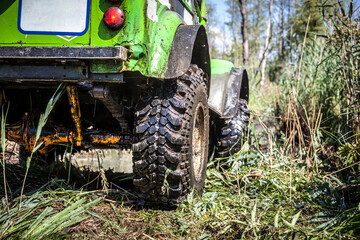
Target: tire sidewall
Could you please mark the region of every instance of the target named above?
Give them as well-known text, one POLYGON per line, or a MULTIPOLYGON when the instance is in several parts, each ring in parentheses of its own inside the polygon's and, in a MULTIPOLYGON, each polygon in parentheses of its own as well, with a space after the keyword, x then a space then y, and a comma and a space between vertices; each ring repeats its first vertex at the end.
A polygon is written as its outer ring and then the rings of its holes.
POLYGON ((196 90, 196 93, 193 99, 193 103, 190 107, 191 111, 190 130, 190 136, 189 157, 190 171, 189 175, 190 179, 190 185, 194 190, 196 194, 201 195, 203 191, 205 183, 208 156, 209 136, 209 113, 207 99, 207 95, 205 87, 201 83, 196 90), (203 117, 204 125, 204 129, 203 133, 205 142, 203 143, 204 149, 202 149, 203 153, 203 157, 201 158, 202 162, 200 172, 200 178, 196 180, 195 174, 193 154, 194 150, 194 145, 193 140, 194 142, 193 130, 195 125, 196 117, 196 111, 199 105, 203 106, 203 111, 204 119, 203 117))

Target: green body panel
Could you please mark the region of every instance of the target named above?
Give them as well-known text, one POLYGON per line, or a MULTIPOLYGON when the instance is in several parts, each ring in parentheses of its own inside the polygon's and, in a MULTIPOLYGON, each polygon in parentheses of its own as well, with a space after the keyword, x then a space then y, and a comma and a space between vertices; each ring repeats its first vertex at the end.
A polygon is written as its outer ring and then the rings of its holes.
POLYGON ((212 75, 216 75, 229 74, 232 68, 234 68, 233 62, 232 64, 231 62, 224 60, 216 59, 212 59, 211 62, 211 71, 212 75))
POLYGON ((230 74, 230 73, 234 66, 231 62, 225 60, 215 59, 211 59, 211 81, 208 101, 209 105, 212 110, 222 116, 224 109, 230 74))
MULTIPOLYGON (((167 6, 163 5, 158 1, 156 14, 159 21, 152 21, 147 15, 147 0, 125 0, 120 3, 113 3, 108 0, 92 0, 91 5, 90 18, 88 31, 83 36, 65 36, 22 34, 17 28, 19 0, 1 0, 0 7, 0 46, 93 46, 122 46, 129 49, 129 59, 125 62, 108 62, 99 61, 91 63, 90 69, 92 72, 99 73, 126 71, 138 71, 143 75, 149 77, 163 78, 167 68, 167 62, 169 57, 174 36, 179 25, 184 24, 183 20, 178 13, 169 10, 167 6), (114 31, 107 28, 103 21, 103 15, 106 10, 113 6, 119 7, 125 12, 126 18, 124 27, 120 30, 114 31)), ((206 21, 205 6, 204 0, 200 10, 197 6, 192 12, 197 15, 199 24, 205 25, 206 21)), ((192 10, 192 6, 187 5, 183 0, 184 8, 192 10)))
POLYGON ((142 75, 159 78, 163 78, 165 73, 173 39, 177 28, 181 24, 183 24, 182 20, 176 12, 169 11, 167 7, 158 2, 157 7, 157 13, 158 21, 156 22, 148 18, 143 13, 147 11, 138 7, 142 6, 146 7, 146 0, 140 0, 135 3, 135 1, 124 1, 122 7, 127 14, 127 22, 121 32, 121 36, 118 40, 119 45, 126 47, 131 50, 130 51, 129 61, 124 63, 124 70, 138 71, 142 73, 142 75), (142 5, 138 3, 142 1, 142 5))
POLYGON ((196 5, 195 4, 195 9, 197 14, 199 17, 199 24, 205 27, 206 28, 207 17, 206 10, 205 0, 202 0, 201 8, 196 5))

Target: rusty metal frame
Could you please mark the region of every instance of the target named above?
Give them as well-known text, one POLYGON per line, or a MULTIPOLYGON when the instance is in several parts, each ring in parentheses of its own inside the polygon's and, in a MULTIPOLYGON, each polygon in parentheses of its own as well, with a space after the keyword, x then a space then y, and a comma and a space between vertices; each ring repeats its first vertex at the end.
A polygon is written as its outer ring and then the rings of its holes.
MULTIPOLYGON (((81 114, 77 87, 70 85, 66 87, 71 112, 71 116, 75 126, 75 132, 71 131, 54 131, 43 130, 37 142, 38 144, 43 143, 39 150, 40 155, 48 153, 52 145, 57 144, 74 144, 79 147, 83 147, 87 145, 105 147, 116 147, 120 146, 124 148, 131 146, 132 142, 132 136, 128 133, 124 133, 120 135, 97 131, 83 133, 81 126, 81 114)), ((13 125, 6 128, 6 138, 11 141, 13 141, 23 146, 28 152, 32 151, 36 142, 36 137, 37 129, 31 128, 31 120, 29 115, 25 114, 21 122, 13 125)))
POLYGON ((124 111, 123 106, 119 105, 113 98, 111 94, 111 91, 108 85, 100 84, 99 85, 95 85, 89 93, 92 97, 101 101, 110 112, 114 118, 118 121, 123 133, 131 133, 130 128, 127 121, 124 116, 124 111))
POLYGON ((75 142, 77 146, 81 146, 81 143, 83 139, 80 118, 81 120, 81 114, 79 100, 77 88, 76 86, 70 86, 70 85, 66 87, 68 98, 70 106, 71 116, 73 120, 75 126, 76 132, 75 138, 75 142))
MULTIPOLYGON (((30 128, 31 121, 30 116, 26 114, 23 118, 22 122, 6 128, 6 138, 11 141, 13 141, 23 146, 27 152, 32 152, 35 142, 37 129, 30 128)), ((109 147, 130 146, 132 142, 132 139, 130 135, 116 135, 108 133, 100 132, 95 133, 85 133, 83 141, 81 143, 82 147, 88 144, 94 146, 105 147, 103 146, 109 147)), ((77 134, 71 131, 67 132, 54 132, 43 130, 41 135, 37 142, 39 143, 43 143, 42 147, 38 150, 40 154, 44 154, 48 153, 52 145, 57 144, 73 144, 78 141, 77 134)))

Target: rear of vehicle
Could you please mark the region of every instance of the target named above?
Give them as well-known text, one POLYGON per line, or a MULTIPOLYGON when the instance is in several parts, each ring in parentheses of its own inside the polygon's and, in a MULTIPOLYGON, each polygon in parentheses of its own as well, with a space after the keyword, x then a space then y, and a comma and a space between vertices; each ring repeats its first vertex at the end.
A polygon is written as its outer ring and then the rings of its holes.
MULTIPOLYGON (((82 0, 65 0, 59 1, 37 0, 5 0, 0 3, 0 85, 4 89, 2 99, 12 103, 8 119, 9 124, 19 123, 25 113, 32 113, 30 121, 35 122, 50 97, 60 83, 66 83, 69 94, 73 93, 78 96, 69 96, 75 98, 80 98, 84 126, 80 128, 102 129, 100 136, 107 137, 111 136, 121 138, 114 133, 132 133, 132 112, 141 91, 140 87, 149 77, 164 79, 167 68, 167 63, 177 27, 184 24, 195 24, 195 19, 200 19, 196 14, 194 1, 118 0, 102 0, 98 1, 82 0), (73 92, 68 88, 77 88, 73 92), (111 129, 112 134, 107 134, 111 129)), ((59 133, 57 126, 63 126, 62 132, 68 134, 74 127, 73 119, 77 116, 71 116, 71 112, 64 109, 66 98, 61 98, 61 111, 54 110, 54 127, 59 133)), ((84 137, 84 143, 77 142, 79 146, 87 142, 94 144, 94 139, 84 137)), ((31 141, 22 143, 30 150, 31 141)), ((75 142, 70 135, 68 142, 75 142)), ((121 139, 131 139, 130 135, 121 139)), ((125 145, 130 146, 127 140, 125 145)))
POLYGON ((60 84, 65 91, 56 104, 38 141, 44 143, 38 151, 45 155, 57 148, 60 152, 65 144, 72 144, 80 148, 99 147, 132 148, 134 153, 134 184, 139 190, 139 196, 154 201, 177 201, 182 199, 194 188, 200 193, 204 185, 207 154, 207 145, 209 118, 207 103, 210 70, 210 62, 205 31, 201 25, 205 25, 205 5, 203 1, 191 0, 65 0, 59 1, 37 0, 2 0, 0 6, 0 104, 9 103, 6 135, 9 140, 17 141, 26 151, 32 151, 35 141, 37 123, 49 100, 60 84))
POLYGON ((24 151, 32 152, 36 143, 43 143, 37 151, 47 156, 55 150, 61 153, 67 145, 73 145, 77 149, 87 149, 91 147, 102 147, 132 150, 134 182, 139 197, 150 202, 180 202, 193 190, 201 195, 205 183, 210 129, 216 133, 216 147, 219 157, 226 157, 240 149, 242 145, 240 139, 246 135, 249 112, 247 108, 248 82, 246 71, 237 69, 229 62, 215 61, 210 68, 209 48, 205 29, 206 17, 204 0, 63 0, 59 1, 39 0, 1 0, 0 8, 0 104, 9 106, 6 129, 7 139, 17 142, 24 151), (46 108, 49 100, 59 86, 61 94, 41 131, 37 128, 40 117, 46 108))
MULTIPOLYGON (((108 130, 113 128, 119 130, 119 125, 106 108, 100 105, 91 117, 91 109, 96 109, 96 98, 92 98, 88 92, 93 90, 99 84, 97 89, 109 83, 119 88, 119 84, 124 82, 124 75, 121 71, 125 62, 128 58, 128 49, 118 44, 119 35, 125 19, 114 19, 120 23, 117 29, 107 27, 103 17, 106 10, 117 4, 110 1, 70 0, 59 1, 31 0, 6 0, 1 2, 0 13, 1 18, 0 39, 0 85, 2 89, 2 102, 11 102, 7 123, 14 128, 21 126, 21 130, 13 131, 8 138, 16 141, 22 145, 26 150, 31 151, 33 144, 31 137, 24 137, 36 132, 34 122, 37 122, 47 103, 54 92, 61 83, 66 86, 68 98, 77 100, 68 102, 65 96, 60 99, 50 118, 43 135, 44 147, 40 149, 40 153, 47 153, 53 149, 52 143, 74 143, 79 146, 93 144, 112 143, 121 144, 113 139, 120 139, 120 135, 108 130), (86 128, 94 129, 97 124, 101 131, 85 133, 86 128), (82 109, 81 113, 69 111, 77 108, 82 109), (77 120, 80 116, 88 121, 77 120), (71 106, 72 102, 79 106, 71 106), (100 138, 107 139, 100 142, 100 138), (52 135, 51 141, 47 140, 52 135)), ((117 108, 114 114, 121 111, 117 108)), ((113 18, 119 17, 114 13, 113 18)))

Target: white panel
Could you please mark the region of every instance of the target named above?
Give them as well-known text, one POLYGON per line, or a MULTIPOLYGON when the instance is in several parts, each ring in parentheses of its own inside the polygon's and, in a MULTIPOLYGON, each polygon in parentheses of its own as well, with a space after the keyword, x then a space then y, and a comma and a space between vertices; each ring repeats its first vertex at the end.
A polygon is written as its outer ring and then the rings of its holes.
POLYGON ((160 3, 168 7, 169 10, 171 7, 170 1, 168 0, 159 0, 160 3))
POLYGON ((229 74, 223 74, 219 75, 212 75, 211 77, 211 81, 210 92, 208 101, 210 108, 221 114, 223 113, 223 106, 225 99, 226 90, 226 86, 228 85, 229 74))
POLYGON ((76 33, 80 33, 86 30, 87 4, 87 0, 22 0, 21 13, 21 29, 26 32, 55 32, 76 33))
POLYGON ((157 9, 157 0, 147 0, 147 17, 153 21, 154 22, 158 22, 157 9))
POLYGON ((184 22, 188 25, 192 25, 194 24, 193 19, 193 17, 191 13, 189 13, 189 12, 185 7, 184 12, 184 22))

